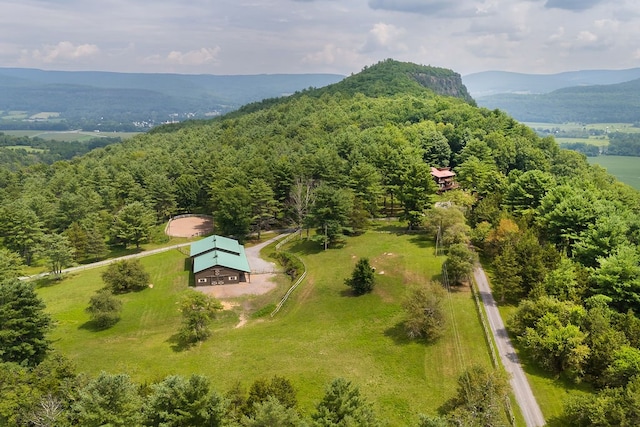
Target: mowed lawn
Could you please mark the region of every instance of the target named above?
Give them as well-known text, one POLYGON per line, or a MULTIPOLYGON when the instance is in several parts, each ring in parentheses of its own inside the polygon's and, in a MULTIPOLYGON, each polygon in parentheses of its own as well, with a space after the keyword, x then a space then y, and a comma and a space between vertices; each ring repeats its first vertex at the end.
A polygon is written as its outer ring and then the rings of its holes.
POLYGON ((635 188, 636 189, 640 190, 640 157, 622 156, 599 156, 595 157, 589 157, 588 160, 590 163, 597 164, 606 169, 610 174, 615 176, 618 180, 635 188))
MULTIPOLYGON (((443 257, 434 257, 433 242, 420 235, 395 234, 396 229, 382 225, 360 236, 347 238, 343 248, 322 251, 317 242, 293 242, 290 250, 303 258, 308 268, 308 277, 292 295, 282 311, 272 319, 267 315, 237 328, 238 313, 226 310, 215 323, 213 336, 203 344, 187 350, 176 348, 175 335, 181 322, 176 303, 188 282, 184 256, 177 250, 141 259, 152 278, 153 288, 119 297, 125 302, 122 320, 108 331, 92 331, 84 310, 91 295, 102 286, 99 270, 87 271, 38 290, 58 324, 53 334, 54 346, 76 362, 79 370, 94 374, 101 371, 129 373, 138 382, 152 382, 171 374, 203 373, 211 378, 217 391, 225 392, 238 380, 247 388, 255 379, 280 375, 290 379, 297 389, 302 412, 310 413, 323 394, 326 384, 336 377, 345 377, 359 385, 364 395, 373 402, 377 412, 392 425, 411 425, 416 423, 418 413, 436 414, 439 406, 455 394, 457 378, 465 367, 476 364, 490 367, 490 360, 474 302, 467 288, 454 291, 445 306, 450 317, 448 330, 443 338, 434 344, 407 341, 401 326, 403 315, 401 304, 408 286, 425 282, 439 275, 443 257), (368 257, 376 270, 376 288, 372 294, 355 298, 344 284, 359 257, 368 257), (453 334, 454 321, 459 336, 453 334)), ((288 285, 282 285, 266 297, 240 299, 236 311, 245 306, 255 310, 278 301, 288 285)))

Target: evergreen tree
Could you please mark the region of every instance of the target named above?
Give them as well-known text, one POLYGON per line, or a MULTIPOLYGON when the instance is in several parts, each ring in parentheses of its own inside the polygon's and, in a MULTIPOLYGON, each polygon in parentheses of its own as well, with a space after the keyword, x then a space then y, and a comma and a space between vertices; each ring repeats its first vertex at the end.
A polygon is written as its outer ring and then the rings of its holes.
POLYGON ((327 389, 324 396, 316 408, 316 412, 312 414, 313 425, 319 427, 379 427, 381 424, 378 420, 371 406, 361 394, 359 388, 344 378, 336 378, 327 389))
POLYGON ((249 233, 252 220, 251 202, 252 203, 251 195, 248 189, 243 186, 238 185, 226 189, 220 192, 219 198, 216 202, 216 207, 213 214, 216 232, 223 235, 234 236, 239 240, 243 241, 249 233))
POLYGON ((252 418, 246 417, 242 420, 242 425, 248 427, 271 427, 275 426, 282 427, 304 427, 307 425, 295 409, 283 405, 279 400, 272 396, 268 396, 266 400, 255 405, 255 413, 252 418))
POLYGON ((114 227, 115 236, 122 241, 125 247, 130 243, 135 244, 138 249, 141 243, 147 241, 151 231, 151 227, 155 224, 154 213, 141 202, 137 201, 126 205, 119 211, 115 218, 114 227))
POLYGON ((355 295, 362 295, 370 292, 374 289, 375 279, 374 270, 370 265, 368 258, 362 258, 358 260, 350 278, 345 280, 345 284, 352 289, 355 295))
POLYGON ((495 274, 494 291, 499 297, 500 302, 511 301, 516 301, 521 297, 523 293, 521 285, 523 280, 520 276, 520 267, 514 250, 512 244, 508 244, 502 247, 501 253, 494 258, 493 265, 495 274))
POLYGON ((252 210, 252 221, 257 232, 257 236, 260 240, 262 230, 267 229, 276 219, 278 209, 273 190, 269 186, 265 180, 258 178, 252 181, 249 186, 249 190, 251 194, 252 202, 251 206, 252 210))
POLYGON ((326 184, 322 184, 316 188, 314 202, 311 212, 310 219, 312 224, 317 227, 317 235, 325 249, 330 245, 335 243, 343 236, 344 232, 349 230, 348 226, 353 207, 353 193, 349 190, 334 188, 326 184))
POLYGON ((28 283, 13 279, 0 283, 0 360, 4 362, 11 362, 31 366, 35 366, 43 360, 50 348, 50 343, 46 336, 52 325, 49 315, 45 313, 45 305, 35 292, 32 286, 28 283))
POLYGON ((17 278, 22 274, 23 264, 21 257, 16 253, 4 248, 0 248, 0 282, 11 279, 17 278))
POLYGON ((140 425, 142 400, 137 387, 126 374, 119 374, 111 375, 101 371, 99 376, 91 381, 80 391, 79 396, 74 408, 78 415, 79 426, 96 427, 108 425, 115 427, 127 427, 140 425))
POLYGON ((176 375, 169 376, 161 382, 151 386, 151 393, 146 399, 142 409, 144 421, 144 425, 153 426, 175 427, 188 426, 206 426, 215 427, 224 425, 225 412, 224 399, 218 393, 211 389, 209 380, 203 376, 194 374, 187 378, 176 375))

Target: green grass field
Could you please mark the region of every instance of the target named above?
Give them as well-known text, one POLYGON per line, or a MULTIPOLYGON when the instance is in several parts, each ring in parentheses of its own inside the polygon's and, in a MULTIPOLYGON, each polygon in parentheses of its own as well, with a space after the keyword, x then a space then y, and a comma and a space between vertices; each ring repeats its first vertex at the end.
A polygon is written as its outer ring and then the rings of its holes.
POLYGON ((589 157, 588 161, 593 164, 597 164, 605 168, 611 174, 615 176, 618 180, 627 184, 636 189, 640 190, 640 157, 620 156, 600 156, 596 157, 589 157))
POLYGON ((19 137, 23 136, 27 136, 31 138, 38 137, 47 140, 51 140, 67 142, 78 141, 85 141, 101 137, 119 137, 123 139, 128 139, 140 133, 138 132, 101 132, 79 131, 43 131, 21 130, 6 130, 1 132, 7 135, 15 136, 19 137))
POLYGON ((438 276, 444 257, 434 257, 433 242, 419 235, 396 234, 397 228, 383 224, 361 236, 348 238, 343 248, 321 251, 317 243, 303 241, 293 242, 291 250, 303 258, 309 271, 307 278, 293 294, 281 312, 273 319, 268 316, 254 318, 250 314, 277 302, 289 285, 284 278, 275 291, 263 296, 241 298, 233 310, 223 312, 215 323, 213 336, 199 346, 186 350, 177 349, 176 334, 181 320, 175 303, 187 287, 189 274, 185 269, 185 257, 177 250, 141 259, 154 286, 141 292, 119 296, 125 302, 121 321, 109 330, 93 331, 84 310, 91 295, 102 286, 99 269, 85 271, 38 290, 58 324, 52 335, 55 348, 74 360, 79 370, 94 374, 102 370, 128 373, 139 382, 156 381, 171 373, 184 374, 196 372, 210 376, 217 390, 224 392, 239 379, 246 388, 257 378, 281 375, 290 379, 297 388, 302 411, 309 414, 323 393, 325 385, 340 375, 359 384, 364 395, 373 402, 377 412, 393 426, 415 424, 418 413, 436 414, 439 406, 455 394, 457 378, 465 367, 475 364, 490 366, 490 358, 471 294, 466 288, 453 292, 447 306, 450 317, 448 332, 437 343, 427 344, 406 340, 401 325, 403 314, 400 304, 409 285, 424 282, 438 276), (377 283, 373 294, 352 297, 343 283, 359 257, 368 257, 376 270, 377 283), (249 311, 249 323, 236 329, 241 309, 249 311), (460 353, 453 330, 453 318, 459 334, 460 353))
POLYGON ((534 129, 539 128, 547 129, 556 128, 560 129, 562 131, 572 131, 593 130, 607 131, 612 132, 635 133, 640 133, 640 128, 635 127, 629 123, 594 123, 590 124, 572 123, 550 123, 528 122, 524 122, 522 123, 534 129))
POLYGON ((558 144, 569 143, 583 143, 593 145, 600 147, 605 147, 609 145, 609 141, 608 138, 604 137, 577 138, 569 138, 555 137, 558 144))
POLYGON ((2 148, 4 148, 16 150, 24 150, 29 153, 44 153, 46 150, 38 148, 34 148, 30 146, 21 146, 15 145, 17 146, 6 146, 2 148))

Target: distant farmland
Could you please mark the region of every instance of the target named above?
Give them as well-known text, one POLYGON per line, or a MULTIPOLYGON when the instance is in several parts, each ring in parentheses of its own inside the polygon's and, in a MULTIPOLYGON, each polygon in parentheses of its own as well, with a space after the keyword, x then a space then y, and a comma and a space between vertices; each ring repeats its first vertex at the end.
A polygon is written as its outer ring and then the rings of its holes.
POLYGON ((622 156, 599 156, 597 157, 589 157, 588 161, 593 164, 598 164, 607 169, 608 172, 613 175, 619 180, 639 190, 640 190, 640 157, 622 156))

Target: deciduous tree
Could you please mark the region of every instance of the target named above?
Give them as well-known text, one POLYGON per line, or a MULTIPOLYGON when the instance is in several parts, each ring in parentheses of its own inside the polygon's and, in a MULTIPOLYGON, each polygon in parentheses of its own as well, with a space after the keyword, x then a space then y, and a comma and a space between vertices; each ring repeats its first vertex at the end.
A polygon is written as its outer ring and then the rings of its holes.
POLYGON ((122 302, 113 295, 110 289, 102 289, 92 296, 88 306, 85 311, 90 315, 92 321, 100 328, 107 328, 118 322, 122 308, 122 302))
POLYGON ((478 365, 474 365, 465 371, 458 379, 458 387, 456 396, 446 405, 448 410, 448 417, 455 425, 481 427, 501 425, 501 417, 509 389, 506 377, 497 370, 490 371, 478 365))
POLYGON ((413 288, 403 302, 403 307, 405 311, 404 329, 410 339, 423 338, 428 341, 434 340, 440 337, 444 331, 446 320, 444 309, 442 306, 445 295, 444 289, 438 283, 430 283, 427 285, 418 285, 413 288))
POLYGON ((477 260, 477 255, 465 244, 459 243, 451 246, 448 250, 446 264, 442 267, 446 269, 447 275, 452 284, 461 284, 471 273, 477 260))
POLYGON ((47 234, 42 237, 40 245, 40 249, 39 253, 46 258, 52 273, 58 278, 61 274, 63 269, 72 263, 74 256, 74 250, 66 236, 61 234, 47 234))
POLYGON ((102 273, 102 279, 110 290, 115 294, 141 290, 146 288, 149 283, 149 276, 142 265, 139 260, 135 259, 118 261, 109 265, 106 270, 102 273))
POLYGON ((188 290, 183 296, 179 304, 179 309, 182 314, 182 324, 179 333, 180 339, 186 344, 192 344, 207 339, 211 334, 209 327, 217 312, 223 308, 219 301, 212 297, 203 293, 192 290, 188 290))

